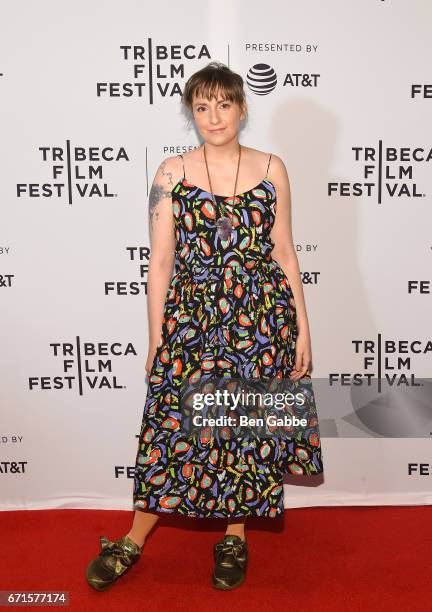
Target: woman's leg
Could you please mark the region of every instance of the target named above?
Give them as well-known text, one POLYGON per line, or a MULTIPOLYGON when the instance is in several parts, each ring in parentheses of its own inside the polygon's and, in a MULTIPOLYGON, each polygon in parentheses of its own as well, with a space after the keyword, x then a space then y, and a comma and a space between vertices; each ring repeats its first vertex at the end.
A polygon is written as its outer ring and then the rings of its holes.
POLYGON ((232 518, 228 519, 227 529, 226 531, 226 535, 235 535, 240 537, 245 542, 245 525, 246 517, 240 517, 238 518, 232 518))
POLYGON ((212 585, 216 588, 225 590, 229 590, 237 587, 245 580, 248 557, 248 546, 246 540, 244 531, 245 525, 245 517, 228 518, 226 533, 223 539, 214 545, 214 552, 215 564, 212 576, 212 585), (234 539, 233 536, 240 538, 241 543, 234 539), (227 539, 227 535, 232 537, 227 539))
POLYGON ((86 572, 86 578, 89 585, 99 591, 105 590, 111 587, 113 583, 129 570, 131 566, 139 560, 141 554, 141 550, 150 531, 159 518, 157 514, 139 510, 135 510, 133 524, 129 532, 114 542, 110 542, 107 537, 101 536, 101 551, 98 556, 89 563, 86 572), (126 535, 132 541, 133 545, 126 539, 126 535))
POLYGON ((156 522, 159 518, 159 515, 149 512, 140 510, 136 510, 134 516, 133 524, 131 529, 126 535, 134 542, 140 546, 143 546, 147 536, 156 522))

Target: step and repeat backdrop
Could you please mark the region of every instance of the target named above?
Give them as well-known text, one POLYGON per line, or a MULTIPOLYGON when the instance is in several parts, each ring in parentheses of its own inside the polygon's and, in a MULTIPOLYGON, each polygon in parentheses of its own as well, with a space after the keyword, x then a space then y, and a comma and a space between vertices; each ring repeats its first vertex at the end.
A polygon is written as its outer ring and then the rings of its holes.
POLYGON ((432 82, 430 66, 432 5, 424 0, 335 0, 202 1, 192 0, 160 6, 152 2, 77 1, 72 4, 43 0, 7 4, 2 11, 0 44, 1 216, 0 224, 1 382, 0 462, 1 509, 6 510, 49 508, 98 508, 131 510, 134 464, 147 386, 144 366, 148 350, 147 283, 149 256, 148 197, 156 168, 165 157, 189 151, 201 143, 179 99, 189 76, 212 60, 224 62, 244 78, 250 117, 241 132, 240 143, 279 155, 286 163, 291 185, 293 229, 310 322, 316 395, 322 438, 324 475, 316 478, 286 477, 285 507, 432 503, 432 411, 430 403, 432 226, 431 136, 432 82))

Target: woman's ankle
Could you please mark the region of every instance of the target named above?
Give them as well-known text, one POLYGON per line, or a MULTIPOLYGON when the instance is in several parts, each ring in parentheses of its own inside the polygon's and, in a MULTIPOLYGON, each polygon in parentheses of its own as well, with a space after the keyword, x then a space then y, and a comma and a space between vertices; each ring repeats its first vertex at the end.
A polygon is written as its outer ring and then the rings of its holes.
POLYGON ((243 540, 241 541, 246 541, 246 539, 244 531, 239 530, 235 530, 231 529, 228 527, 226 531, 225 535, 234 535, 239 537, 243 540))
POLYGON ((134 533, 130 532, 125 535, 142 549, 144 545, 146 540, 146 537, 142 538, 137 537, 134 533))
POLYGON ((245 532, 245 526, 246 520, 244 517, 234 518, 229 517, 227 522, 226 531, 225 535, 233 535, 239 537, 242 541, 246 541, 245 532))

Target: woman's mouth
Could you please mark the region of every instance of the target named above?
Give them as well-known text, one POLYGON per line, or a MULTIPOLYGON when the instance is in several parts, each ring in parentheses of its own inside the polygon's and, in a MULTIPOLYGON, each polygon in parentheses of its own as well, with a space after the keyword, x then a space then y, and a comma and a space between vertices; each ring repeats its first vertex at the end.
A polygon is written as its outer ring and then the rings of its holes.
POLYGON ((220 128, 216 129, 209 130, 209 131, 213 132, 217 132, 215 133, 223 131, 226 128, 220 128))

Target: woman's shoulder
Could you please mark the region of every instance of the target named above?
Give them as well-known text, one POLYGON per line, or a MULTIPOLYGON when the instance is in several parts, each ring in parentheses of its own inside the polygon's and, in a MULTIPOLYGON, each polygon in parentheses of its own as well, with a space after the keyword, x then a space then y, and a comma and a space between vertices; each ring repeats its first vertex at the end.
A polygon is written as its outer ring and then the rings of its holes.
MULTIPOLYGON (((182 157, 179 153, 175 155, 170 155, 165 157, 161 159, 160 165, 171 166, 177 166, 182 164, 182 157)), ((184 158, 184 153, 183 156, 184 158)))
POLYGON ((246 152, 252 165, 257 168, 264 168, 267 172, 266 176, 268 176, 271 180, 280 181, 286 172, 286 167, 281 157, 272 151, 265 151, 250 147, 244 147, 248 150, 246 152))
POLYGON ((188 171, 196 163, 201 162, 200 153, 197 146, 196 148, 180 153, 173 155, 167 156, 160 162, 159 170, 162 174, 167 173, 171 174, 172 183, 174 184, 178 182, 182 177, 187 175, 188 171))
POLYGON ((278 155, 271 151, 264 151, 260 149, 249 147, 242 145, 242 148, 249 154, 251 159, 255 158, 257 162, 260 163, 266 160, 271 162, 273 165, 273 162, 279 163, 283 163, 282 159, 278 155))
POLYGON ((183 165, 182 156, 178 155, 170 155, 165 157, 160 161, 159 166, 157 170, 157 174, 160 178, 171 179, 170 181, 173 185, 177 182, 182 178, 183 174, 183 165))

